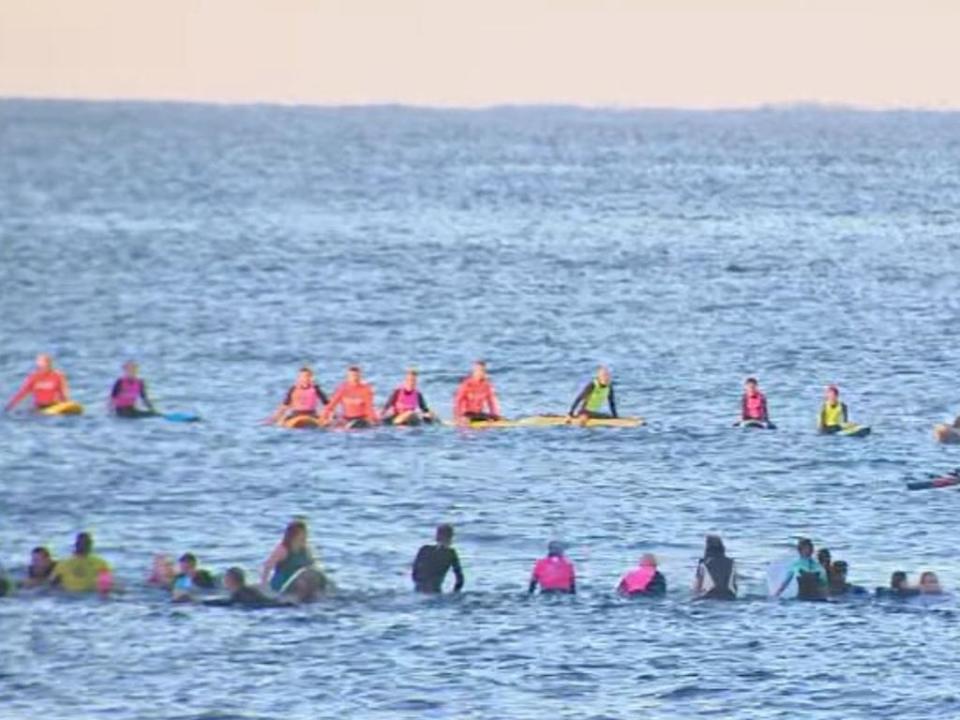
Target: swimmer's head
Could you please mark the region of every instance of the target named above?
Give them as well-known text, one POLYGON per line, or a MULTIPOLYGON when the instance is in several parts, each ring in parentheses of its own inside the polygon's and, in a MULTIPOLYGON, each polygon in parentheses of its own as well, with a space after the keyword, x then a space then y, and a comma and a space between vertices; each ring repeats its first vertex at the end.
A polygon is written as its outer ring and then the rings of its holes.
POLYGON ((448 545, 453 542, 454 530, 453 525, 446 523, 437 526, 435 535, 437 543, 444 545, 448 545))

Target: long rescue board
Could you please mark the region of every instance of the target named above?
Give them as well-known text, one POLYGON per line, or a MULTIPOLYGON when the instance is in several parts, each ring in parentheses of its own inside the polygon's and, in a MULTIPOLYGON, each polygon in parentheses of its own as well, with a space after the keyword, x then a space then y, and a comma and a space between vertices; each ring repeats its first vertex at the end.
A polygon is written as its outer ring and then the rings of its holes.
POLYGON ((466 427, 475 428, 507 428, 530 427, 559 427, 563 426, 578 427, 617 427, 624 428, 639 427, 645 425, 646 421, 640 417, 600 418, 572 418, 562 415, 538 415, 508 420, 478 420, 469 422, 466 427))

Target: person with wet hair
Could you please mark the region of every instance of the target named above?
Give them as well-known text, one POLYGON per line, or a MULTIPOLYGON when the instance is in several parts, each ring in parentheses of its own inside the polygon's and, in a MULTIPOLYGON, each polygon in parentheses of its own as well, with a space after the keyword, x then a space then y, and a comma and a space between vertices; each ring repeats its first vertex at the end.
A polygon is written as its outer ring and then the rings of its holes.
POLYGON ((249 609, 288 607, 294 605, 290 601, 272 597, 264 593, 260 588, 247 584, 245 572, 240 568, 235 566, 228 569, 224 576, 224 587, 229 593, 229 597, 206 600, 202 603, 207 606, 224 607, 239 607, 249 609))
POLYGON ((697 599, 734 600, 737 598, 738 590, 736 578, 736 568, 734 560, 726 555, 725 546, 722 539, 717 535, 707 535, 705 540, 704 556, 699 560, 696 571, 693 592, 697 599))
POLYGON ((814 557, 814 544, 809 538, 801 538, 797 544, 798 558, 790 565, 785 578, 778 590, 774 593, 774 597, 780 597, 789 584, 796 578, 798 588, 797 599, 809 601, 825 600, 827 595, 828 582, 826 570, 814 557))
POLYGON ((454 530, 451 524, 440 524, 436 530, 436 543, 424 545, 420 548, 413 563, 411 576, 417 592, 432 594, 441 593, 444 580, 449 570, 453 570, 455 581, 453 592, 460 592, 464 585, 465 579, 457 552, 452 546, 454 530))

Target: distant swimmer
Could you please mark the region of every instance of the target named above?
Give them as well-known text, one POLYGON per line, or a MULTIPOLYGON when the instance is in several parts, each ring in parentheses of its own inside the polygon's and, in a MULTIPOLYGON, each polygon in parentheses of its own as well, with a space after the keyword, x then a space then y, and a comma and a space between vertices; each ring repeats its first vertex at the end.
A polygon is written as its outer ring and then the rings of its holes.
POLYGON ((876 589, 876 596, 881 597, 899 599, 904 599, 917 596, 922 591, 917 587, 913 587, 909 585, 907 572, 902 571, 896 571, 891 574, 889 586, 876 589))
POLYGON ((39 354, 36 360, 36 370, 29 375, 17 392, 6 405, 5 410, 9 411, 13 409, 28 395, 32 394, 35 410, 41 410, 50 406, 70 401, 69 392, 66 376, 60 371, 54 368, 52 358, 47 354, 39 354))
POLYGON ((574 401, 568 413, 570 417, 595 418, 614 418, 618 417, 612 380, 609 369, 602 366, 597 369, 596 375, 581 391, 574 401), (609 409, 609 413, 604 411, 605 406, 609 409))
POLYGON ((773 423, 770 421, 766 398, 759 388, 759 384, 756 378, 750 377, 744 383, 744 393, 742 397, 740 419, 739 424, 746 422, 760 423, 768 427, 774 427, 773 423))
POLYGON ((457 552, 452 546, 454 531, 453 526, 448 524, 440 524, 436 530, 436 543, 422 546, 419 550, 414 561, 412 569, 412 578, 417 592, 433 594, 441 593, 444 580, 448 571, 452 568, 455 578, 454 592, 460 592, 464 585, 465 580, 457 552))
POLYGON ((476 361, 473 366, 471 374, 461 382, 456 391, 454 399, 454 419, 459 422, 467 422, 477 420, 501 420, 499 403, 494 388, 487 375, 486 363, 482 361, 476 361))
POLYGON ((699 560, 696 571, 693 592, 697 599, 736 600, 738 592, 735 561, 726 555, 725 547, 721 538, 716 535, 707 535, 705 541, 705 548, 703 557, 699 560))
POLYGON ((822 433, 836 433, 843 429, 844 425, 849 422, 848 417, 848 409, 845 403, 839 401, 839 387, 831 384, 825 389, 825 401, 821 407, 818 419, 818 431, 822 433))
POLYGON ((943 589, 935 572, 929 571, 925 571, 921 573, 918 586, 920 593, 926 595, 939 595, 944 593, 943 589))
POLYGON ((283 401, 269 420, 273 423, 280 423, 288 418, 302 415, 317 417, 321 410, 329 403, 329 399, 317 383, 312 370, 304 365, 299 371, 294 385, 290 387, 283 401))
POLYGON ((418 372, 412 368, 407 371, 403 383, 392 392, 381 410, 381 415, 384 423, 395 425, 429 423, 434 422, 434 417, 422 393, 417 387, 418 379, 418 372))
POLYGON ((836 597, 867 594, 867 590, 863 587, 851 584, 848 580, 848 563, 843 560, 838 560, 832 564, 829 576, 829 596, 836 597))
POLYGON ((373 387, 362 380, 361 371, 357 365, 348 367, 346 379, 336 390, 322 413, 322 420, 329 422, 337 409, 342 406, 341 423, 351 428, 369 427, 377 423, 379 419, 374 403, 374 396, 373 387))
POLYGON ((261 586, 268 587, 275 592, 282 592, 298 573, 305 569, 314 567, 315 561, 313 554, 308 545, 308 531, 306 523, 301 520, 296 520, 289 523, 286 528, 282 539, 267 559, 262 568, 261 575, 261 586))
POLYGON ((155 416, 157 413, 147 393, 145 381, 139 377, 139 367, 134 361, 128 361, 123 366, 123 374, 114 384, 111 392, 110 403, 114 413, 119 417, 128 418, 135 418, 155 416), (137 407, 139 401, 143 402, 145 409, 137 407))
POLYGON ((112 587, 112 572, 107 562, 99 556, 93 553, 93 538, 89 533, 81 532, 76 536, 73 554, 68 559, 59 561, 53 570, 50 581, 51 585, 73 593, 99 592, 106 594, 112 587))
POLYGON ((652 553, 646 553, 640 559, 638 566, 624 575, 619 584, 617 590, 619 594, 628 597, 661 596, 666 593, 666 578, 659 572, 657 558, 652 553))
POLYGON ((528 588, 528 593, 533 594, 539 585, 541 594, 576 594, 575 569, 573 563, 565 557, 562 543, 552 540, 548 545, 548 554, 536 562, 533 569, 528 588))
POLYGON ((50 552, 46 547, 38 546, 31 551, 30 561, 26 571, 26 577, 19 582, 20 587, 25 588, 32 588, 41 587, 49 584, 56 566, 56 562, 52 557, 50 552))
POLYGON ((247 584, 245 572, 240 567, 230 567, 224 575, 224 587, 229 593, 228 597, 205 600, 203 604, 207 606, 228 607, 239 607, 249 609, 257 609, 283 607, 289 607, 294 604, 289 601, 268 596, 259 588, 247 584))
POLYGON ((196 591, 210 590, 216 587, 216 581, 212 574, 205 569, 199 567, 197 558, 193 553, 187 552, 179 557, 179 571, 172 579, 172 590, 175 599, 181 599, 189 596, 196 591))
POLYGON ((828 580, 827 573, 823 566, 814 556, 814 544, 810 539, 802 538, 797 543, 798 557, 789 567, 783 581, 773 596, 779 598, 790 583, 796 578, 798 591, 796 596, 800 600, 822 600, 826 598, 828 587, 828 580))

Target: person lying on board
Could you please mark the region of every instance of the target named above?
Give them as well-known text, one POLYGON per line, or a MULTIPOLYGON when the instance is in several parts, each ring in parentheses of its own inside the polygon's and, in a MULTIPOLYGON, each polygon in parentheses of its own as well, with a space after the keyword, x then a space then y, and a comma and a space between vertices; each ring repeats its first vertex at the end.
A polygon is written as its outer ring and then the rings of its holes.
POLYGON ((381 416, 384 423, 398 425, 414 422, 433 422, 434 417, 422 393, 417 387, 418 372, 412 368, 407 370, 403 383, 392 392, 381 410, 381 416))
POLYGON ((230 593, 227 597, 204 600, 202 605, 220 607, 239 607, 249 609, 255 609, 285 607, 291 607, 295 604, 288 600, 269 596, 257 587, 247 584, 245 572, 240 567, 230 567, 224 575, 224 587, 230 593))
POLYGON ((818 419, 818 431, 822 433, 838 433, 848 421, 848 409, 845 403, 839 400, 839 390, 837 386, 830 384, 825 391, 825 401, 821 407, 818 419))
POLYGON ((613 384, 610 371, 604 366, 599 366, 595 377, 585 386, 574 400, 568 413, 569 417, 594 418, 618 418, 613 384), (609 413, 604 411, 605 406, 609 409, 609 413))
POLYGON ((465 423, 472 421, 495 421, 501 419, 500 409, 495 390, 487 375, 486 362, 478 360, 473 365, 471 374, 461 382, 456 391, 454 398, 454 418, 456 422, 465 423))
POLYGON ((375 408, 373 387, 362 379, 361 369, 355 365, 351 365, 347 371, 346 380, 340 384, 321 414, 321 421, 329 422, 338 408, 342 406, 342 413, 340 421, 343 425, 353 428, 368 427, 379 423, 379 417, 375 408))
POLYGON ((322 407, 328 405, 329 399, 316 382, 313 372, 309 367, 303 366, 299 371, 294 385, 290 387, 283 401, 271 417, 269 421, 273 423, 279 423, 291 417, 304 415, 316 418, 322 407))
POLYGON ((158 414, 147 394, 145 381, 138 376, 138 365, 133 361, 127 361, 123 366, 123 375, 114 383, 110 398, 110 405, 114 413, 119 417, 132 418, 152 416, 158 414), (141 399, 146 409, 142 409, 136 406, 141 399))
POLYGON ((39 354, 36 359, 36 370, 27 377, 18 391, 6 405, 5 411, 11 411, 28 395, 32 394, 35 411, 61 403, 70 401, 67 379, 65 374, 54 368, 51 356, 47 354, 39 354))

